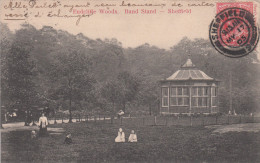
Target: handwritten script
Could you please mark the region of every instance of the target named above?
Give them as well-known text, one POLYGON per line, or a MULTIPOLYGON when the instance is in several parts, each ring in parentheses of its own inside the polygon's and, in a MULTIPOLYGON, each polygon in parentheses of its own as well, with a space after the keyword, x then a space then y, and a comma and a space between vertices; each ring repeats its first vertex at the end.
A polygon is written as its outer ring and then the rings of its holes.
POLYGON ((42 0, 3 0, 2 8, 0 9, 4 11, 4 20, 9 21, 29 21, 32 19, 48 18, 51 19, 55 18, 68 19, 75 19, 75 24, 79 25, 81 20, 84 18, 88 18, 96 14, 113 15, 128 14, 189 14, 192 12, 192 8, 197 7, 214 7, 216 4, 204 2, 192 3, 185 4, 180 2, 162 1, 157 3, 155 2, 144 1, 144 2, 139 1, 134 3, 129 1, 84 1, 80 1, 42 0))

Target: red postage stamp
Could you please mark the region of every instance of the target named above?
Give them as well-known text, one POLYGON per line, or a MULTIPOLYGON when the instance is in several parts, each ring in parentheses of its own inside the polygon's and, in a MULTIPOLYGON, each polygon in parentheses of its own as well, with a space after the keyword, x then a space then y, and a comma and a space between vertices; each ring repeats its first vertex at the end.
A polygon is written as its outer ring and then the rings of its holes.
POLYGON ((216 7, 217 11, 216 9, 217 13, 218 13, 228 8, 235 7, 247 10, 248 11, 251 13, 253 13, 254 9, 254 3, 252 2, 227 2, 223 3, 217 3, 216 5, 217 9, 216 7))
POLYGON ((251 2, 240 2, 238 3, 217 3, 217 14, 212 22, 210 26, 209 34, 211 42, 215 49, 221 53, 229 57, 240 57, 244 56, 248 54, 254 50, 258 42, 259 38, 259 28, 256 21, 254 13, 256 13, 254 10, 254 4, 251 2))

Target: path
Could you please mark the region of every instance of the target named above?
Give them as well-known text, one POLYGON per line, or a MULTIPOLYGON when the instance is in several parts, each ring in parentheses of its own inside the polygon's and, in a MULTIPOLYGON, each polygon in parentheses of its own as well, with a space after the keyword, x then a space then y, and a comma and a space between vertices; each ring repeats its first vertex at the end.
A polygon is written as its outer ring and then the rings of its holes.
POLYGON ((216 129, 212 132, 215 133, 221 133, 219 134, 230 132, 259 132, 260 130, 260 123, 247 123, 243 124, 239 124, 225 125, 221 125, 207 126, 207 128, 211 128, 216 129))
MULTIPOLYGON (((32 126, 32 123, 30 123, 30 126, 24 126, 24 122, 12 122, 14 123, 9 123, 3 124, 3 129, 0 130, 2 132, 7 132, 19 130, 31 130, 38 129, 38 126, 32 126)), ((53 119, 48 121, 50 125, 51 124, 54 124, 54 120, 53 119)), ((63 121, 64 123, 68 123, 69 121, 69 119, 64 119, 63 121)), ((96 118, 97 121, 101 120, 100 121, 104 120, 104 118, 103 118, 96 118)), ((72 122, 76 123, 78 119, 72 119, 72 122)), ((62 120, 56 120, 56 122, 60 124, 61 122, 62 124, 62 120)), ((92 118, 89 118, 88 121, 93 121, 96 119, 92 118)), ((105 118, 105 120, 109 120, 112 118, 105 118)), ((84 120, 86 119, 82 120, 82 121, 86 121, 84 120)), ((126 118, 128 117, 123 117, 126 118)), ((36 124, 38 124, 37 122, 36 124)))

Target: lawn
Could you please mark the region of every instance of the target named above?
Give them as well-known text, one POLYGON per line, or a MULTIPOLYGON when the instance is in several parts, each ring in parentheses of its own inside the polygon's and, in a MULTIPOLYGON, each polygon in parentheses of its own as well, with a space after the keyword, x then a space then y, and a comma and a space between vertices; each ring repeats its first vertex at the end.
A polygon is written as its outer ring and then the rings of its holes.
POLYGON ((49 131, 50 135, 47 137, 31 140, 30 135, 30 131, 19 131, 3 132, 1 137, 2 139, 2 148, 1 152, 2 158, 2 162, 259 162, 260 158, 260 137, 259 132, 230 132, 221 134, 211 132, 215 129, 201 126, 194 127, 184 126, 144 126, 129 122, 122 125, 116 123, 112 124, 100 122, 77 122, 79 123, 50 125, 50 128, 62 128, 66 131, 59 135, 53 131, 49 131), (138 139, 138 143, 113 143, 119 127, 122 127, 127 137, 129 136, 131 130, 134 129, 137 133, 138 139), (68 132, 72 133, 73 144, 69 145, 62 144, 68 132))

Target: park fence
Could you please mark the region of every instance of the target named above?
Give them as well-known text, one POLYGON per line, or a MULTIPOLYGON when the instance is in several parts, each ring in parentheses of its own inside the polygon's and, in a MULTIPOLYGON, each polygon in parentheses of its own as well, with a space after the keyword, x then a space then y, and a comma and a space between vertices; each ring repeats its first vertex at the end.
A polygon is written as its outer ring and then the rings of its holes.
MULTIPOLYGON (((233 116, 235 115, 215 115, 185 116, 155 116, 133 117, 130 116, 126 117, 117 117, 105 115, 91 115, 73 114, 72 118, 72 122, 80 122, 93 123, 116 124, 122 125, 127 124, 132 124, 140 126, 152 126, 156 125, 163 126, 197 126, 220 125, 231 124, 252 123, 260 123, 260 117, 249 116, 241 115, 233 116)), ((49 121, 52 123, 68 123, 69 119, 69 115, 61 114, 59 115, 54 116, 56 117, 49 117, 49 121)))

